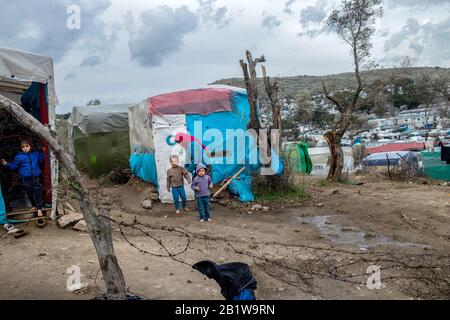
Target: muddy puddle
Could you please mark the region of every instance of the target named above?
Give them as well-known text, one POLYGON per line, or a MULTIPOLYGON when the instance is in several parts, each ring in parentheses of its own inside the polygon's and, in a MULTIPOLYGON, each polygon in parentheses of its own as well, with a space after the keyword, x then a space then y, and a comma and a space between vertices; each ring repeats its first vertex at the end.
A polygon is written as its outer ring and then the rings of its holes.
POLYGON ((300 223, 308 223, 314 225, 325 238, 330 240, 335 243, 360 246, 360 248, 366 248, 380 246, 391 246, 414 247, 425 247, 429 248, 431 246, 421 244, 397 241, 387 237, 364 231, 355 227, 350 227, 337 224, 330 221, 333 217, 337 217, 338 215, 330 216, 332 215, 327 215, 323 216, 317 216, 297 217, 296 220, 300 223))

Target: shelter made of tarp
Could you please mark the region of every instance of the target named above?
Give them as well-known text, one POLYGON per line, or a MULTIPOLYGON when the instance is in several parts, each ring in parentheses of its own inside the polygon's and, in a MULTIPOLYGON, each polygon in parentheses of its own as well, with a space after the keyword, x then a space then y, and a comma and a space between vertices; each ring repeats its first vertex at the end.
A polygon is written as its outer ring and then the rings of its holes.
POLYGON ((120 104, 116 105, 106 105, 74 107, 68 122, 69 149, 74 156, 78 165, 83 169, 88 171, 91 177, 97 177, 100 175, 105 174, 116 168, 128 168, 128 160, 130 152, 129 137, 128 108, 130 104, 120 104))
MULTIPOLYGON (((133 174, 148 182, 155 184, 158 188, 160 200, 164 203, 172 202, 172 197, 166 186, 166 173, 170 165, 169 159, 171 155, 178 155, 181 166, 185 166, 190 172, 195 171, 195 161, 200 161, 211 167, 213 183, 217 184, 232 176, 244 166, 246 170, 239 175, 239 179, 233 179, 228 189, 239 195, 240 201, 253 201, 254 197, 251 190, 252 173, 256 171, 259 167, 257 147, 253 137, 247 131, 250 115, 250 109, 246 90, 234 87, 206 87, 208 88, 180 91, 149 98, 129 108, 130 138, 130 145, 132 152, 130 159, 130 166, 133 174), (245 149, 241 149, 235 141, 235 136, 229 137, 226 132, 231 129, 240 131, 246 140, 245 149), (213 137, 205 142, 208 133, 217 132, 221 137, 213 137), (251 155, 256 155, 254 160, 251 155)), ((194 200, 194 195, 189 185, 185 182, 185 189, 188 200, 194 200)), ((274 171, 279 172, 280 167, 274 167, 274 171)))
POLYGON ((417 152, 407 151, 397 151, 399 152, 393 151, 395 152, 384 152, 374 153, 369 155, 363 160, 363 164, 367 166, 396 166, 402 163, 402 162, 417 167, 419 160, 419 156, 417 152))
POLYGON ((374 153, 387 152, 409 151, 421 151, 425 149, 425 144, 422 142, 414 142, 412 143, 394 143, 386 144, 374 147, 370 147, 366 148, 366 154, 369 155, 374 153))
MULTIPOLYGON (((53 63, 52 58, 38 54, 10 48, 0 47, 0 93, 20 104, 25 108, 24 103, 36 108, 32 114, 42 123, 55 130, 56 108, 58 101, 55 88, 55 81, 53 63)), ((43 147, 44 155, 46 159, 43 170, 43 179, 44 189, 48 190, 51 197, 52 208, 51 217, 56 218, 57 185, 58 183, 58 165, 56 159, 45 143, 42 143, 43 147)))
POLYGON ((11 80, 19 82, 35 82, 47 84, 50 125, 54 126, 56 115, 56 106, 58 103, 58 99, 56 93, 54 79, 54 73, 53 62, 51 58, 37 54, 9 48, 0 47, 0 81, 5 80, 11 80))
MULTIPOLYGON (((429 152, 428 150, 421 152, 423 164, 423 170, 425 175, 438 180, 450 181, 450 164, 448 164, 444 161, 441 160, 441 155, 440 151, 429 152)), ((438 149, 440 148, 435 148, 438 149)))
MULTIPOLYGON (((328 147, 314 147, 308 149, 309 154, 312 164, 312 168, 311 175, 316 176, 327 176, 329 171, 330 157, 330 152, 328 147)), ((342 147, 343 152, 344 156, 343 162, 343 172, 354 172, 354 164, 353 149, 350 147, 342 147)))

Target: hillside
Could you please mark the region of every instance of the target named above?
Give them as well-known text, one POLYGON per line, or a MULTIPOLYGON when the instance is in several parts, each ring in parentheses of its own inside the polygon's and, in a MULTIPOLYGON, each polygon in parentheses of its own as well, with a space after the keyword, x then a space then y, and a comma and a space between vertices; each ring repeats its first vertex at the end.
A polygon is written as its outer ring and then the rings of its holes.
MULTIPOLYGON (((344 73, 321 76, 312 76, 306 75, 286 77, 277 77, 281 90, 283 96, 289 98, 303 90, 308 90, 313 95, 323 94, 321 82, 323 79, 330 89, 335 89, 354 88, 356 84, 354 73, 348 72, 349 73, 344 73)), ((416 79, 424 72, 450 72, 450 69, 437 67, 435 68, 427 67, 423 68, 416 67, 412 68, 406 68, 400 69, 396 68, 384 69, 379 69, 363 72, 362 73, 363 80, 365 84, 370 84, 375 80, 382 79, 386 79, 397 73, 406 78, 416 79)), ((242 78, 230 78, 216 81, 214 84, 221 84, 241 87, 246 88, 242 78)), ((260 94, 265 95, 264 85, 262 79, 258 78, 258 86, 260 94)))

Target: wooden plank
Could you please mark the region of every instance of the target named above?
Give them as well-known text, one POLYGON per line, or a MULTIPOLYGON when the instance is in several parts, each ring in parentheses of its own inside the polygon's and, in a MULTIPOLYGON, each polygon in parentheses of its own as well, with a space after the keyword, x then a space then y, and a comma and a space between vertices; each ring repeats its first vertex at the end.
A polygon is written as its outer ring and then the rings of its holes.
POLYGON ((221 188, 217 191, 214 193, 212 197, 214 198, 221 192, 231 183, 232 179, 234 179, 238 177, 238 176, 247 168, 243 167, 241 169, 230 178, 228 180, 225 184, 223 184, 221 188))
MULTIPOLYGON (((38 211, 36 210, 27 210, 29 211, 15 212, 7 213, 7 217, 12 216, 14 216, 24 214, 36 213, 38 211)), ((44 208, 46 209, 41 209, 41 211, 46 212, 53 210, 50 208, 44 208)))

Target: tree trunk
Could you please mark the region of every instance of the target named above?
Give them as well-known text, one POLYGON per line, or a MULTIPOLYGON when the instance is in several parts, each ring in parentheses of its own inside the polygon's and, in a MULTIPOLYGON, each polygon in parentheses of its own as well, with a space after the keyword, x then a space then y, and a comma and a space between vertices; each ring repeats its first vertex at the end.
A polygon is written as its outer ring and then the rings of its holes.
POLYGON ((109 299, 126 299, 126 289, 124 277, 115 255, 113 246, 109 216, 109 212, 105 209, 100 209, 101 215, 97 216, 90 196, 88 190, 82 181, 81 176, 74 163, 71 157, 52 135, 48 128, 43 125, 19 105, 4 96, 0 95, 0 110, 4 110, 13 116, 17 122, 35 134, 47 143, 60 163, 64 166, 70 178, 70 183, 74 192, 77 195, 84 218, 95 249, 97 254, 107 291, 107 295, 109 299))
POLYGON ((258 93, 257 86, 256 64, 266 61, 265 60, 264 56, 253 60, 251 53, 247 49, 246 54, 248 64, 243 61, 245 60, 240 60, 240 64, 243 71, 244 79, 246 86, 250 108, 250 127, 258 131, 261 127, 260 121, 258 117, 257 110, 258 93))
POLYGON ((329 172, 327 178, 328 181, 340 181, 342 177, 343 161, 344 160, 342 147, 341 144, 342 134, 336 131, 329 131, 324 134, 324 138, 326 139, 330 152, 330 167, 329 172))

